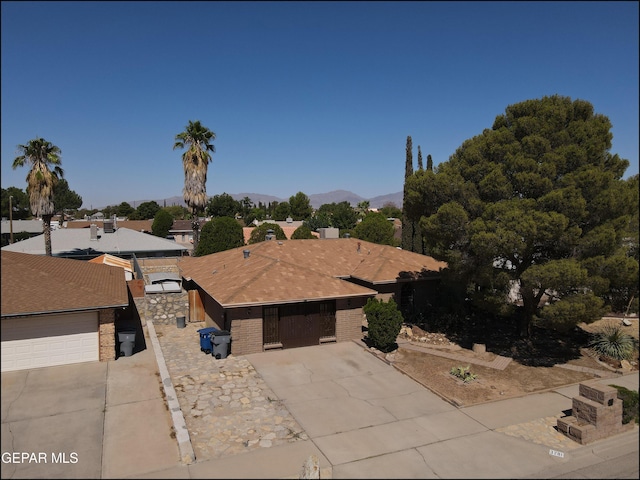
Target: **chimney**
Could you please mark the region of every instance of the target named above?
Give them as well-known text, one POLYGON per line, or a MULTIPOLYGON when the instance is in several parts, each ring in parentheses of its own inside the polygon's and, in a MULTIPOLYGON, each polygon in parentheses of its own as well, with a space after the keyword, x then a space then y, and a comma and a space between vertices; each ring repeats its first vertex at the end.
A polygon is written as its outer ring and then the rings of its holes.
POLYGON ((96 241, 98 240, 97 231, 97 225, 95 224, 91 224, 90 227, 90 240, 92 241, 96 241))
POLYGON ((244 251, 243 249, 243 254, 245 259, 248 258, 249 258, 250 254, 250 250, 246 249, 244 251))
POLYGON ((104 233, 113 233, 114 231, 114 225, 112 220, 106 220, 106 218, 103 222, 103 225, 104 233))

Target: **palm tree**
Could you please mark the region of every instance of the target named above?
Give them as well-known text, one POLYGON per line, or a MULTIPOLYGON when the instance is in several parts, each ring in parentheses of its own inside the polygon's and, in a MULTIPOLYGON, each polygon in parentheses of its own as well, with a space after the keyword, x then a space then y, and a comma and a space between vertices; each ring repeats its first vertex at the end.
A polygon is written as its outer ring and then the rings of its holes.
POLYGON ((54 199, 54 189, 59 179, 63 178, 64 173, 61 167, 61 149, 42 138, 36 138, 23 145, 18 145, 19 156, 15 158, 11 168, 16 169, 30 163, 31 168, 26 178, 27 184, 27 193, 29 198, 32 215, 43 218, 43 230, 45 242, 46 255, 52 256, 51 239, 51 218, 55 212, 54 199))
POLYGON ((208 164, 212 159, 210 152, 215 152, 215 148, 211 143, 215 138, 215 133, 202 125, 199 121, 189 121, 185 131, 176 135, 173 149, 180 148, 188 148, 182 155, 185 178, 183 197, 186 204, 192 211, 193 245, 194 253, 198 245, 199 231, 199 214, 207 204, 206 185, 208 164))

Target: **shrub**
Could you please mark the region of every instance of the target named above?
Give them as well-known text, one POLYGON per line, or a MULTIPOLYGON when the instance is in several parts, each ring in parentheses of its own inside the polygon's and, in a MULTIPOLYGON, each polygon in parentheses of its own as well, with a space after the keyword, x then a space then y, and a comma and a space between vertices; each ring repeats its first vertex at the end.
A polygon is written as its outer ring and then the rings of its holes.
POLYGON ((477 378, 477 375, 470 372, 470 366, 465 367, 460 366, 456 367, 451 367, 450 374, 460 379, 465 383, 471 382, 477 378))
POLYGON ((368 325, 368 337, 373 346, 384 352, 392 351, 395 348, 397 336, 399 335, 403 321, 402 313, 398 310, 395 300, 391 299, 386 303, 371 297, 367 302, 363 309, 367 319, 368 325))
POLYGON ((589 345, 598 354, 612 358, 616 360, 626 360, 630 359, 636 347, 636 341, 632 336, 622 331, 621 326, 611 325, 606 325, 603 329, 595 334, 593 339, 589 345))
POLYGON ((296 229, 291 236, 291 239, 313 239, 317 238, 312 234, 310 228, 305 225, 302 225, 296 229))
POLYGON ((640 423, 639 416, 639 395, 638 391, 634 391, 618 385, 610 385, 618 390, 618 398, 623 401, 623 414, 622 423, 625 424, 635 421, 635 423, 640 423))

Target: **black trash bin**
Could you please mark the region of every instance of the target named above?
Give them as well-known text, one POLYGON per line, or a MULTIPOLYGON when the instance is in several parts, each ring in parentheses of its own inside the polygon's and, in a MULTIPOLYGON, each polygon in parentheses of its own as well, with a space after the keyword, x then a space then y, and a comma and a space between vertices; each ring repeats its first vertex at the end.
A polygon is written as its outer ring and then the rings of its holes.
POLYGON ((200 337, 200 341, 201 351, 207 354, 209 354, 212 352, 213 348, 211 340, 211 333, 219 331, 213 327, 203 328, 198 330, 199 335, 200 337))
POLYGON ((118 336, 120 344, 120 354, 126 356, 132 356, 134 347, 135 346, 136 332, 135 330, 123 330, 118 332, 118 336))
POLYGON ((228 349, 230 342, 230 331, 217 331, 211 333, 211 340, 213 345, 213 349, 212 354, 216 359, 223 359, 227 357, 228 353, 228 349))

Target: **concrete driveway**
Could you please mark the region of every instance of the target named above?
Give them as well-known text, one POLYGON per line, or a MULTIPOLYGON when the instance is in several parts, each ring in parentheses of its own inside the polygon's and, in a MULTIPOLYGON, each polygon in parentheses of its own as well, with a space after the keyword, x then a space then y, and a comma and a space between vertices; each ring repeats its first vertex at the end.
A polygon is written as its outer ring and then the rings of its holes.
POLYGON ((172 432, 171 418, 165 406, 153 350, 150 349, 109 362, 96 362, 1 373, 1 444, 3 455, 0 478, 123 478, 175 466, 179 461, 178 447, 172 432))

